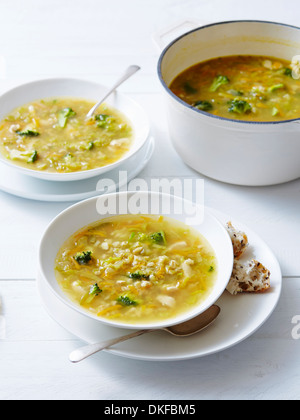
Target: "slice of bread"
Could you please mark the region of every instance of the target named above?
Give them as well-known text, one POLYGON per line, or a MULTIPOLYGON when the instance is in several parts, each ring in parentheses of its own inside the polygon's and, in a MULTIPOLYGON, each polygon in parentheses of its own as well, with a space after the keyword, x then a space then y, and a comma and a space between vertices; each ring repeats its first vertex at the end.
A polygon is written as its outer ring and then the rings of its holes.
POLYGON ((227 287, 227 291, 233 295, 237 295, 239 293, 246 293, 244 292, 253 293, 264 292, 270 288, 270 271, 259 262, 253 259, 253 260, 244 264, 235 259, 232 276, 229 283, 227 287))
POLYGON ((234 251, 234 255, 235 259, 240 259, 242 255, 243 255, 249 244, 247 235, 243 232, 238 230, 233 226, 231 222, 228 222, 226 226, 232 242, 234 251))

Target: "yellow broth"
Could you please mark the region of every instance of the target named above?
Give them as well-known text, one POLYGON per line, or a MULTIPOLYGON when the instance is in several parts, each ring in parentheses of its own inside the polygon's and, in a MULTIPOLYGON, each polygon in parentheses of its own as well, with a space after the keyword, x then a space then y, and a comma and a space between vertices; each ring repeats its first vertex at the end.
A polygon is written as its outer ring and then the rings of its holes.
POLYGON ((241 120, 263 122, 288 120, 300 118, 300 81, 293 78, 293 74, 291 62, 271 57, 240 55, 236 56, 221 57, 197 64, 186 70, 177 76, 170 86, 171 91, 184 101, 198 109, 220 117, 241 120))
POLYGON ((135 215, 137 216, 118 216, 103 220, 78 232, 68 239, 59 252, 56 259, 55 274, 60 287, 69 299, 91 313, 100 317, 125 323, 149 323, 171 319, 192 309, 207 298, 215 284, 218 268, 215 254, 210 244, 200 233, 183 224, 169 218, 135 215))
POLYGON ((54 173, 68 173, 88 170, 106 166, 120 160, 129 151, 133 136, 132 128, 124 115, 117 110, 104 104, 99 107, 95 115, 91 120, 85 117, 94 104, 93 102, 76 98, 56 98, 39 100, 25 105, 14 110, 0 123, 0 151, 2 155, 16 164, 30 169, 54 173))

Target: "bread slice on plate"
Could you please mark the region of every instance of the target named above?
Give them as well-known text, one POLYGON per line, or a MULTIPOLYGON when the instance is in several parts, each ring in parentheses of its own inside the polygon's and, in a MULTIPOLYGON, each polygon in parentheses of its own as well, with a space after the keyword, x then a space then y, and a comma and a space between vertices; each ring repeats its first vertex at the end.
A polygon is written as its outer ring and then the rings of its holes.
POLYGON ((232 242, 234 251, 234 255, 235 259, 240 259, 249 245, 248 240, 247 234, 241 231, 240 231, 233 226, 231 222, 228 222, 226 226, 232 242))
POLYGON ((227 287, 227 291, 233 295, 237 295, 239 293, 246 293, 244 292, 253 293, 260 293, 264 292, 270 288, 270 271, 259 262, 254 259, 244 264, 235 259, 234 264, 232 276, 227 287))

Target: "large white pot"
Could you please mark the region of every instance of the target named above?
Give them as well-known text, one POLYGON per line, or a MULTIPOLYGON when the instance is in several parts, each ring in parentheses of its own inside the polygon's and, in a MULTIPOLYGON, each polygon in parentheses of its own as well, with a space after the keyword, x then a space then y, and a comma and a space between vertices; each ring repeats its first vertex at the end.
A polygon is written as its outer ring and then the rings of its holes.
POLYGON ((186 164, 202 174, 217 180, 233 184, 252 186, 263 186, 284 183, 300 177, 300 120, 258 123, 232 120, 218 117, 193 108, 180 99, 170 91, 169 86, 177 75, 194 64, 220 56, 244 54, 271 56, 288 60, 300 54, 300 28, 277 23, 253 21, 237 21, 218 23, 200 27, 186 33, 169 44, 161 54, 158 65, 158 75, 164 89, 166 100, 166 109, 171 139, 175 148, 186 164))

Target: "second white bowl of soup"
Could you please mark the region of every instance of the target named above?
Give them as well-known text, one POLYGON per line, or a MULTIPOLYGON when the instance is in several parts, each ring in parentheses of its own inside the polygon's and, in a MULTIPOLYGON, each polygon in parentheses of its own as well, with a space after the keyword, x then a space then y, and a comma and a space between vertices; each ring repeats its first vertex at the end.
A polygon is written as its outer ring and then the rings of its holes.
POLYGON ((163 204, 170 203, 178 209, 180 205, 188 203, 189 209, 197 208, 194 204, 168 195, 140 192, 136 193, 114 194, 91 199, 78 204, 66 210, 51 223, 43 237, 40 249, 40 272, 50 287, 49 292, 53 293, 67 305, 86 316, 112 326, 131 328, 161 328, 179 323, 192 318, 203 312, 216 302, 226 288, 232 272, 233 262, 233 254, 232 243, 226 230, 220 222, 205 209, 203 221, 186 224, 188 214, 168 211, 157 214, 149 211, 137 215, 124 210, 125 204, 152 199, 163 204), (98 210, 115 201, 123 207, 114 214, 112 205, 109 215, 100 214, 98 210))
POLYGON ((87 113, 92 107, 106 92, 108 88, 93 82, 74 79, 49 79, 29 83, 12 89, 0 97, 0 161, 11 166, 27 175, 41 179, 52 181, 76 181, 100 175, 119 166, 126 160, 138 152, 148 139, 150 130, 148 118, 142 108, 134 101, 125 95, 115 92, 96 111, 91 119, 86 118, 87 113))

